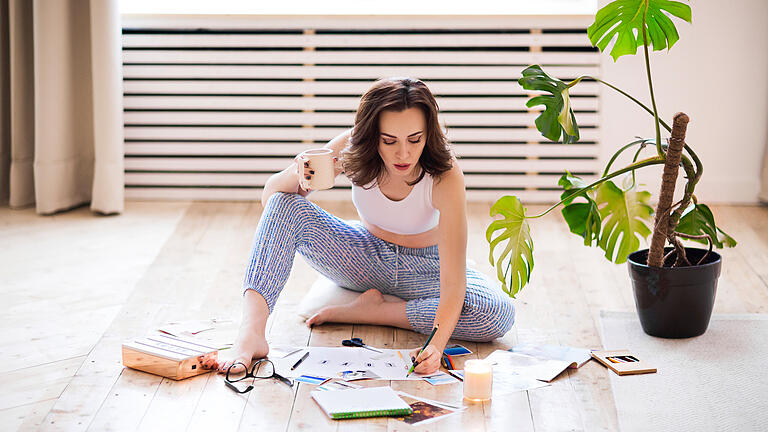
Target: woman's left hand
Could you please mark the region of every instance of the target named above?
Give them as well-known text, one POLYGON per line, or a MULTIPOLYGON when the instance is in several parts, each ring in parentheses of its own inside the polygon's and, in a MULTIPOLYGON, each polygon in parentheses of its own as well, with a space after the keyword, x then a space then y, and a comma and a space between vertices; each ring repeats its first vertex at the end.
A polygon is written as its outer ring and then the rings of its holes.
POLYGON ((420 355, 419 353, 420 348, 415 349, 410 352, 411 359, 415 358, 417 363, 414 372, 422 374, 430 374, 439 370, 442 353, 436 346, 429 344, 420 355))

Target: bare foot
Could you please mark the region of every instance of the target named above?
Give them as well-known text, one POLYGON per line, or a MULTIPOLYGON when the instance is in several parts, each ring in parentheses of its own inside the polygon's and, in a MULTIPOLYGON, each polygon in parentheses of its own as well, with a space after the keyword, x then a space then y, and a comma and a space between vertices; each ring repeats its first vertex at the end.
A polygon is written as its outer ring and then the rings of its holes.
MULTIPOLYGON (((225 356, 215 361, 204 363, 203 367, 212 369, 216 369, 218 373, 226 373, 227 369, 232 365, 239 362, 249 367, 254 359, 258 359, 266 357, 269 351, 269 347, 264 335, 256 331, 251 331, 241 328, 237 341, 231 350, 224 351, 225 356)), ((245 370, 239 364, 231 371, 235 373, 241 373, 245 370)))
POLYGON ((381 292, 375 289, 369 289, 363 293, 353 301, 347 304, 342 305, 328 306, 320 310, 307 320, 307 325, 312 326, 322 324, 326 322, 365 322, 365 318, 376 314, 378 308, 384 302, 384 298, 381 292))

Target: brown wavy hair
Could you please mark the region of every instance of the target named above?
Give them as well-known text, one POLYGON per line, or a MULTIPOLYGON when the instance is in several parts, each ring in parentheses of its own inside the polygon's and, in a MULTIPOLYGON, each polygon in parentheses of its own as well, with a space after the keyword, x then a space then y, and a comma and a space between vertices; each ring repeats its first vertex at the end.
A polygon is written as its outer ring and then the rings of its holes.
POLYGON ((418 163, 422 169, 418 178, 408 185, 413 185, 422 180, 426 172, 437 179, 445 172, 452 168, 452 154, 446 137, 438 122, 438 106, 433 95, 423 81, 407 77, 392 77, 377 80, 363 95, 356 114, 353 132, 349 140, 351 144, 341 153, 345 173, 355 185, 362 187, 370 184, 369 188, 374 186, 373 180, 377 181, 386 169, 378 151, 380 137, 379 118, 383 111, 401 112, 412 107, 419 107, 426 117, 426 142, 418 163))

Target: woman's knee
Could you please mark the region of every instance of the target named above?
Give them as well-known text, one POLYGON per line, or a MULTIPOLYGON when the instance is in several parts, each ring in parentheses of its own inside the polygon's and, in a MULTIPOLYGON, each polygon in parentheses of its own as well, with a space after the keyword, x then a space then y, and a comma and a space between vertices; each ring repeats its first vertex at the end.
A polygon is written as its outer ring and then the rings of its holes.
POLYGON ((304 197, 298 194, 282 192, 274 192, 268 199, 264 208, 264 213, 267 214, 275 214, 274 213, 291 215, 298 214, 303 207, 309 204, 309 201, 304 197))
POLYGON ((489 311, 481 313, 481 317, 478 324, 481 330, 481 341, 486 342, 502 337, 511 329, 514 323, 515 313, 515 309, 513 304, 510 300, 504 299, 489 311))

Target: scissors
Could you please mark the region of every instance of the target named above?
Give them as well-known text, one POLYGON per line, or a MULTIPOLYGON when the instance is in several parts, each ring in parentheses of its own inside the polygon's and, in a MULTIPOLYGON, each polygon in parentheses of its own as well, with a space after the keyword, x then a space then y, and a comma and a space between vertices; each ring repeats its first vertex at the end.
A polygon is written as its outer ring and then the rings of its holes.
POLYGON ((342 340, 342 345, 344 346, 355 347, 360 347, 364 348, 380 353, 382 353, 382 351, 364 344, 361 338, 350 338, 352 339, 342 340))

